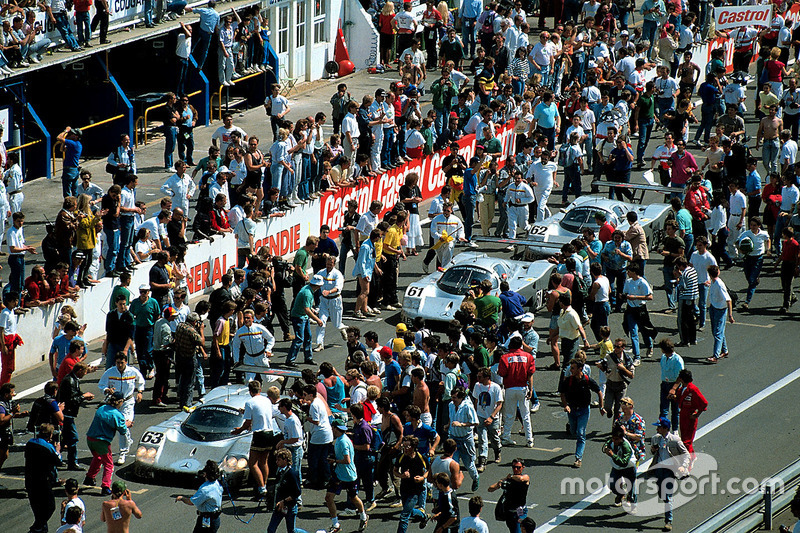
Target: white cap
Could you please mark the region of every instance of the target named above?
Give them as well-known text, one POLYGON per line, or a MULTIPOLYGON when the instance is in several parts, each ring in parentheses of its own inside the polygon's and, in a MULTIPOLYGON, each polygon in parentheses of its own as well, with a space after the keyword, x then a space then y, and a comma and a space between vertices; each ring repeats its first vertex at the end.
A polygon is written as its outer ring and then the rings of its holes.
POLYGON ((149 285, 147 284, 143 284, 139 286, 139 291, 149 291, 151 290, 149 285))
POLYGON ((227 166, 223 165, 220 168, 219 166, 217 173, 220 174, 231 173, 227 166))
POLYGON ((629 36, 629 34, 628 30, 623 30, 620 32, 620 36, 629 36))
POLYGON ((314 286, 322 286, 324 283, 324 279, 319 275, 314 275, 311 279, 309 283, 314 286))
POLYGON ((533 313, 529 312, 518 316, 514 318, 521 322, 533 322, 535 317, 533 313))

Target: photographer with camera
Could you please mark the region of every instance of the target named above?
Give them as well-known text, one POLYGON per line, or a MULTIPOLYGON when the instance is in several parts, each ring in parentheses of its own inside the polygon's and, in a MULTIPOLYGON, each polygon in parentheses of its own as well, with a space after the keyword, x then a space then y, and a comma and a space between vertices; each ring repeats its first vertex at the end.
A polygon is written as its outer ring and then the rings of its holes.
POLYGON ((495 519, 499 521, 505 521, 510 533, 520 533, 520 523, 527 518, 527 495, 530 485, 530 476, 524 473, 524 465, 521 459, 517 458, 512 461, 512 473, 487 488, 490 493, 502 489, 503 494, 497 504, 495 511, 495 519))

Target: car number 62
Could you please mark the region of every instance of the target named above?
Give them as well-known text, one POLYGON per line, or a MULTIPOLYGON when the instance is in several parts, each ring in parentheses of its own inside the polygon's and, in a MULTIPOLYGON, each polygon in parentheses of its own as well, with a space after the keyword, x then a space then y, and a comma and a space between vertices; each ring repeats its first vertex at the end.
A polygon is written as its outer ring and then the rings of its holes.
POLYGON ((416 297, 421 295, 423 291, 423 288, 418 286, 412 286, 408 288, 407 293, 406 295, 410 297, 416 297))
POLYGON ((163 434, 158 432, 153 432, 149 431, 144 433, 141 439, 141 443, 147 443, 155 445, 159 444, 163 438, 163 434))
POLYGON ((530 229, 529 233, 532 235, 544 235, 547 231, 547 227, 545 226, 534 226, 530 229))

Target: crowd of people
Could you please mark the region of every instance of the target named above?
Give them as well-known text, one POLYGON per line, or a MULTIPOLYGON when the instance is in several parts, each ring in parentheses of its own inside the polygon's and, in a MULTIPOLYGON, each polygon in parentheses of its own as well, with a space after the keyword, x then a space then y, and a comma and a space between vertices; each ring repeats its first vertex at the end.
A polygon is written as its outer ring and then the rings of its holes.
MULTIPOLYGON (((664 487, 691 470, 698 418, 709 405, 675 348, 695 345, 708 320, 713 339, 708 364, 729 358, 724 324, 734 321, 735 295, 721 279, 721 269, 742 266, 748 286, 739 310, 750 308, 766 259, 774 255, 783 290, 781 312, 789 312, 800 253, 793 229, 798 207, 797 135, 800 112, 794 78, 784 88, 786 34, 782 16, 765 30, 733 30, 735 64, 746 71, 756 39, 760 42, 757 142, 767 183, 746 143, 744 77, 728 75, 717 51, 705 72, 692 62, 690 45, 706 35, 707 6, 647 0, 637 10, 645 24, 627 29, 633 3, 589 0, 583 4, 544 2, 538 26, 555 13, 555 27, 534 37, 521 1, 510 7, 467 1, 455 11, 429 1, 421 20, 415 20, 407 3, 396 15, 391 1, 376 7, 383 67, 398 66, 398 80, 356 100, 342 82, 330 101, 334 134, 324 141, 325 112, 290 122, 292 109, 276 84, 264 105, 274 140, 267 152, 227 114, 204 158, 194 164, 192 131, 198 114, 178 89, 167 104, 164 197, 151 217, 136 196, 136 159, 127 134, 107 160, 114 183, 105 193, 80 166, 82 132, 68 127, 57 137, 64 150, 63 206, 41 247, 45 262, 25 278, 25 257, 38 251, 25 243, 22 176, 15 153, 4 160, 6 187, 0 194, 13 223, 6 233, 10 275, 0 319, 0 467, 13 441, 12 419, 27 416, 37 437, 26 444, 26 484, 36 522, 30 531, 43 531, 55 508, 52 486, 64 451, 67 469, 79 471, 77 415, 96 394, 81 391, 80 382, 89 372, 102 371, 97 394, 104 398, 85 436, 93 458, 82 484, 91 487, 102 469, 101 489, 124 516, 142 516, 122 484, 112 483, 114 466, 127 464, 136 407, 151 386, 153 407, 192 409, 195 397, 234 381, 233 365, 297 367, 301 350, 306 368, 284 399, 273 388, 262 392, 256 371, 242 376, 251 394, 239 432, 253 431, 249 467, 257 498, 264 500, 270 478, 267 458, 273 454, 277 467, 272 533, 284 518, 292 532, 304 490, 324 490, 333 533, 341 530, 340 516, 358 516, 363 531, 377 504, 401 508, 398 533, 405 533, 410 522, 436 521, 438 531, 485 531, 479 495, 469 501, 469 517, 461 518, 454 492, 462 489, 465 469, 475 493, 490 457, 499 464, 503 448, 518 446, 511 434, 519 418, 526 448, 534 447, 532 415, 541 408, 533 378, 540 340, 524 298, 501 282, 497 295, 489 281, 471 287, 456 316, 440 336, 419 319, 385 339, 352 324, 399 309, 398 276, 407 258, 424 252, 423 269, 449 267, 458 243, 476 249, 475 224, 485 236, 516 238, 550 216, 550 196, 561 186, 561 204, 583 194, 584 175, 626 184, 634 168, 649 168, 668 192, 670 208, 660 242, 650 244, 634 210, 619 229, 601 213, 555 256, 544 309, 551 366, 559 374, 556 387, 576 447, 572 467, 582 468, 591 407, 612 422, 603 453, 610 457, 615 505, 636 506, 636 467, 652 455, 664 487), (352 188, 385 171, 440 149, 451 150, 441 162, 446 184, 428 206, 429 234, 426 241, 420 218, 423 200, 418 174, 407 174, 394 207, 375 201, 361 214, 356 201, 347 202, 338 243, 325 225, 288 261, 254 245, 256 222, 287 213, 329 191, 352 188), (24 414, 12 398, 17 315, 32 307, 78 298, 80 289, 98 281, 101 262, 105 275, 119 279, 110 298, 100 369, 89 367, 74 310, 63 305, 48 361, 53 376, 35 410, 24 414), (185 255, 188 243, 228 233, 236 235, 237 267, 221 277, 221 286, 190 309, 185 255), (627 389, 643 359, 652 357, 655 346, 661 351, 654 440, 627 389), (667 313, 675 313, 680 343, 659 335, 647 311, 655 297, 651 251, 659 256, 667 313), (346 341, 347 358, 340 374, 324 351, 328 321, 346 341), (501 145, 495 129, 513 120, 515 136, 510 151, 501 145), (342 299, 345 278, 357 281, 352 315, 342 299), (148 262, 149 283, 130 288, 132 270, 148 262), (458 140, 475 133, 475 153, 467 160, 458 140), (282 364, 273 358, 277 339, 291 343, 282 364), (656 130, 665 138, 649 159, 644 154, 656 130), (691 123, 697 123, 694 155, 687 148, 691 123), (422 95, 431 94, 432 109, 423 115, 422 95), (694 117, 692 95, 701 98, 700 119, 694 117), (342 512, 335 502, 342 490, 348 495, 342 512), (653 68, 659 75, 646 83, 644 72, 653 68), (618 312, 622 328, 609 320, 618 312)), ((535 523, 527 516, 530 479, 517 457, 508 476, 487 486, 506 495, 500 516, 512 533, 532 533, 535 523)), ((197 506, 199 531, 217 531, 222 501, 217 465, 207 464, 199 493, 177 499, 197 506)), ((206 47, 220 22, 201 19, 201 42, 206 47)), ((672 528, 671 492, 663 489, 665 531, 672 528)), ((611 186, 608 196, 623 199, 629 191, 611 186)), ((76 524, 75 512, 63 513, 68 525, 76 524)))

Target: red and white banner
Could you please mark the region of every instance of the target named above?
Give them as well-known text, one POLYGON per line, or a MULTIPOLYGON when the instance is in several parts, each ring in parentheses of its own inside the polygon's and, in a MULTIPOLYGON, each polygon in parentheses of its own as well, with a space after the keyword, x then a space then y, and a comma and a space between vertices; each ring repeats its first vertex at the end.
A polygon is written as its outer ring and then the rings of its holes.
MULTIPOLYGON (((442 160, 451 153, 449 149, 444 149, 384 173, 373 179, 369 183, 354 187, 344 188, 325 195, 320 199, 320 223, 328 225, 331 229, 331 238, 338 236, 338 228, 342 227, 347 202, 352 199, 358 200, 358 213, 365 213, 373 200, 381 201, 383 205, 381 215, 393 208, 399 199, 399 190, 404 185, 406 176, 410 173, 416 173, 420 176, 419 185, 423 199, 428 199, 438 195, 446 179, 442 170, 442 160)), ((496 135, 502 146, 502 161, 513 152, 514 140, 514 120, 496 128, 496 135)), ((474 154, 475 144, 475 135, 467 135, 458 142, 460 148, 459 153, 468 161, 474 154)))
POLYGON ((765 6, 724 6, 715 8, 715 17, 716 29, 720 30, 745 26, 769 26, 771 20, 772 6, 768 5, 765 6))

